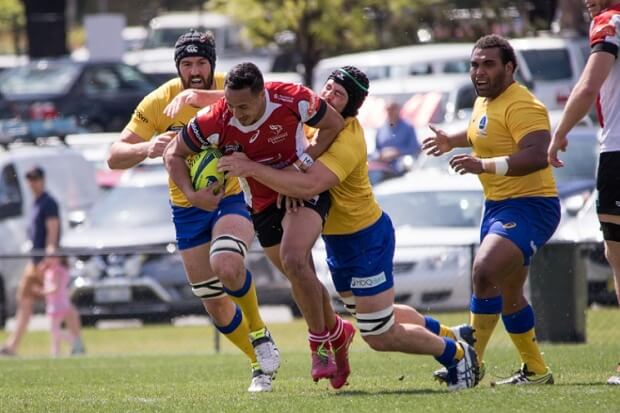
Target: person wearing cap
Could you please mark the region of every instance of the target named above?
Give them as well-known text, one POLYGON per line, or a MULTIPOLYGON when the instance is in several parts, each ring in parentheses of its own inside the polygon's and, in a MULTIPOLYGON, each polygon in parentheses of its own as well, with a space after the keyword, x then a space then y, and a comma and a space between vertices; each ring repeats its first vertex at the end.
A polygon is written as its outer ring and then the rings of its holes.
MULTIPOLYGON (((321 98, 304 85, 284 82, 264 82, 262 73, 252 62, 244 62, 233 67, 226 76, 224 98, 199 113, 170 144, 163 158, 172 178, 185 193, 193 192, 185 158, 206 146, 217 145, 225 155, 217 162, 222 163, 233 152, 242 151, 250 158, 277 168, 293 168, 306 169, 333 141, 344 125, 342 117, 321 98), (303 128, 305 124, 319 129, 315 145, 309 146, 303 128)), ((329 209, 330 199, 327 192, 311 197, 295 214, 279 207, 278 193, 250 178, 241 180, 258 239, 267 257, 290 281, 294 298, 308 326, 308 340, 311 353, 311 376, 314 381, 332 377, 336 373, 331 334, 341 323, 332 308, 327 291, 317 278, 311 258, 311 249, 320 233, 329 209)))
MULTIPOLYGON (((0 355, 10 356, 15 355, 22 338, 27 329, 35 301, 42 298, 43 282, 43 274, 42 269, 47 265, 46 260, 53 260, 52 256, 57 252, 60 239, 61 227, 58 202, 45 190, 45 172, 40 166, 34 166, 25 173, 34 200, 29 217, 28 236, 32 244, 33 255, 26 267, 18 288, 17 297, 16 327, 0 350, 0 355)), ((70 305, 68 309, 68 325, 74 337, 72 354, 84 353, 82 341, 80 337, 79 315, 74 306, 70 305)))
MULTIPOLYGON (((287 196, 302 199, 310 199, 316 194, 329 190, 331 198, 331 207, 322 232, 332 279, 348 311, 355 316, 362 337, 374 350, 433 355, 452 373, 449 388, 454 390, 477 385, 477 359, 474 349, 466 343, 455 340, 455 333, 430 317, 424 317, 411 307, 394 304, 393 259, 395 244, 394 228, 388 215, 382 211, 373 194, 368 174, 366 145, 362 128, 356 116, 368 93, 369 83, 367 76, 354 66, 344 66, 331 73, 319 96, 344 116, 345 126, 328 149, 309 167, 301 171, 293 169, 283 170, 249 160, 244 154, 236 153, 224 158, 219 167, 234 176, 254 179, 278 192, 287 196)), ((342 321, 340 327, 333 330, 332 337, 337 340, 339 331, 342 336, 340 342, 333 345, 336 357, 337 371, 330 381, 333 388, 340 388, 346 384, 350 371, 347 355, 355 330, 349 321, 342 321)), ((470 326, 459 326, 456 332, 471 331, 470 326)))
MULTIPOLYGON (((244 258, 255 234, 237 179, 228 179, 223 192, 217 185, 189 193, 182 192, 173 180, 169 181, 173 222, 175 226, 177 243, 192 290, 202 301, 217 329, 249 358, 252 368, 252 380, 248 391, 253 392, 272 391, 272 376, 280 365, 279 352, 259 312, 257 296, 251 273, 245 267, 244 258)), ((216 57, 215 42, 212 33, 191 30, 178 38, 175 47, 174 59, 179 76, 165 83, 145 97, 122 132, 119 140, 111 146, 107 164, 113 169, 124 169, 132 167, 147 158, 161 157, 167 145, 198 111, 194 103, 203 106, 222 96, 224 73, 215 72, 216 57), (176 111, 165 110, 180 104, 184 106, 176 111)))

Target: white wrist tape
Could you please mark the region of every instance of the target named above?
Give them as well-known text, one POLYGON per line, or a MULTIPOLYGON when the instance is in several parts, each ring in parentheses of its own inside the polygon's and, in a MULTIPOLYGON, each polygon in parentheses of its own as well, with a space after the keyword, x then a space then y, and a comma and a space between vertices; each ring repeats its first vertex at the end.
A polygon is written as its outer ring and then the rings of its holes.
POLYGON ((496 157, 485 160, 490 163, 492 162, 494 166, 494 171, 486 171, 492 173, 496 175, 505 176, 507 173, 509 168, 508 161, 508 156, 502 156, 500 157, 496 157))
POLYGON ((301 169, 305 171, 306 170, 312 166, 314 162, 313 158, 311 156, 304 152, 299 157, 300 162, 301 160, 302 167, 301 169))

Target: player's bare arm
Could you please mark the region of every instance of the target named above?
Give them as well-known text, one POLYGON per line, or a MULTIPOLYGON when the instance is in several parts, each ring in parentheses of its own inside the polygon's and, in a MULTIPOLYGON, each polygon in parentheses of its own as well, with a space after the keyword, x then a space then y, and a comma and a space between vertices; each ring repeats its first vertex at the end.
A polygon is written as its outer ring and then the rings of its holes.
POLYGON ((326 111, 322 119, 317 123, 313 127, 318 129, 318 133, 313 142, 305 151, 313 159, 318 159, 319 156, 328 149, 337 136, 344 127, 344 121, 341 115, 330 105, 326 103, 326 111))
POLYGON ((156 158, 161 156, 169 142, 176 136, 176 132, 172 131, 166 132, 154 137, 150 140, 146 141, 136 134, 125 128, 121 134, 120 139, 112 144, 108 157, 108 166, 112 169, 127 169, 136 165, 147 158, 156 158))
POLYGON ((593 54, 589 57, 583 72, 578 82, 572 91, 567 102, 560 121, 555 131, 548 149, 548 162, 555 167, 562 167, 563 163, 558 157, 558 151, 565 151, 568 145, 567 134, 582 118, 586 116, 594 103, 602 85, 609 74, 615 62, 615 58, 613 54, 600 51, 593 54))
POLYGON ((223 171, 228 171, 229 176, 247 177, 251 177, 281 194, 291 197, 303 199, 308 199, 339 184, 339 179, 335 174, 319 161, 315 162, 304 174, 294 169, 277 169, 253 161, 247 158, 245 154, 237 152, 225 157, 221 158, 218 163, 218 170, 223 171))
POLYGON ((475 174, 488 173, 511 176, 523 176, 537 171, 546 168, 548 165, 546 153, 546 149, 550 140, 550 132, 545 130, 540 130, 529 133, 521 139, 518 146, 519 150, 509 156, 486 159, 482 159, 468 154, 455 155, 450 161, 450 166, 459 174, 471 173, 475 174))
POLYGON ((180 190, 184 193, 188 200, 193 206, 209 211, 215 210, 223 196, 224 191, 219 191, 219 184, 213 184, 206 188, 195 191, 192 185, 186 160, 188 156, 195 154, 184 142, 179 133, 170 143, 166 149, 163 156, 165 166, 171 178, 180 190))
POLYGON ((210 105, 216 102, 224 96, 223 90, 221 90, 186 89, 174 97, 172 101, 164 108, 163 113, 170 118, 174 118, 180 111, 183 107, 188 105, 197 108, 202 108, 210 105))
POLYGON ((422 150, 428 155, 439 156, 452 150, 457 147, 467 147, 471 146, 467 138, 467 134, 466 130, 453 135, 449 135, 444 131, 429 123, 429 127, 435 134, 435 136, 427 137, 422 143, 422 150))

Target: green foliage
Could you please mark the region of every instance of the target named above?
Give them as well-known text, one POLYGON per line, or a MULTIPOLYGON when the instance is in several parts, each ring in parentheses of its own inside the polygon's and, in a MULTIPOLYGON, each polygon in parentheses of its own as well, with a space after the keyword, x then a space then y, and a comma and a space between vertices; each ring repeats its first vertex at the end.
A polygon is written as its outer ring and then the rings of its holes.
POLYGON ((24 25, 24 14, 23 3, 19 0, 0 0, 0 24, 4 25, 11 24, 15 20, 20 25, 24 25))

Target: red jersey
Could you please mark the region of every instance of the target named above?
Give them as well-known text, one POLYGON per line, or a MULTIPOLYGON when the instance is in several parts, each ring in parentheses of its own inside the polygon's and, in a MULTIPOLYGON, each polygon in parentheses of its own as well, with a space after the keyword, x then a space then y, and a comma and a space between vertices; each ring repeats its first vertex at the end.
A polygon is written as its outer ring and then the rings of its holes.
MULTIPOLYGON (((309 144, 303 130, 303 123, 314 126, 322 119, 326 111, 326 102, 309 89, 299 84, 276 82, 265 83, 265 112, 254 124, 246 126, 240 124, 228 108, 224 98, 199 112, 183 130, 182 135, 185 143, 191 150, 198 152, 208 146, 217 145, 225 155, 237 151, 243 152, 252 160, 279 169, 285 168, 295 162, 309 144)), ((252 209, 255 214, 277 201, 277 193, 270 188, 251 178, 239 178, 246 202, 252 209)))
POLYGON ((620 46, 620 3, 603 11, 593 19, 590 28, 590 43, 593 53, 607 52, 613 55, 616 59, 610 73, 601 87, 596 106, 602 128, 601 145, 601 152, 620 151, 620 63, 618 59, 618 54, 620 46))

